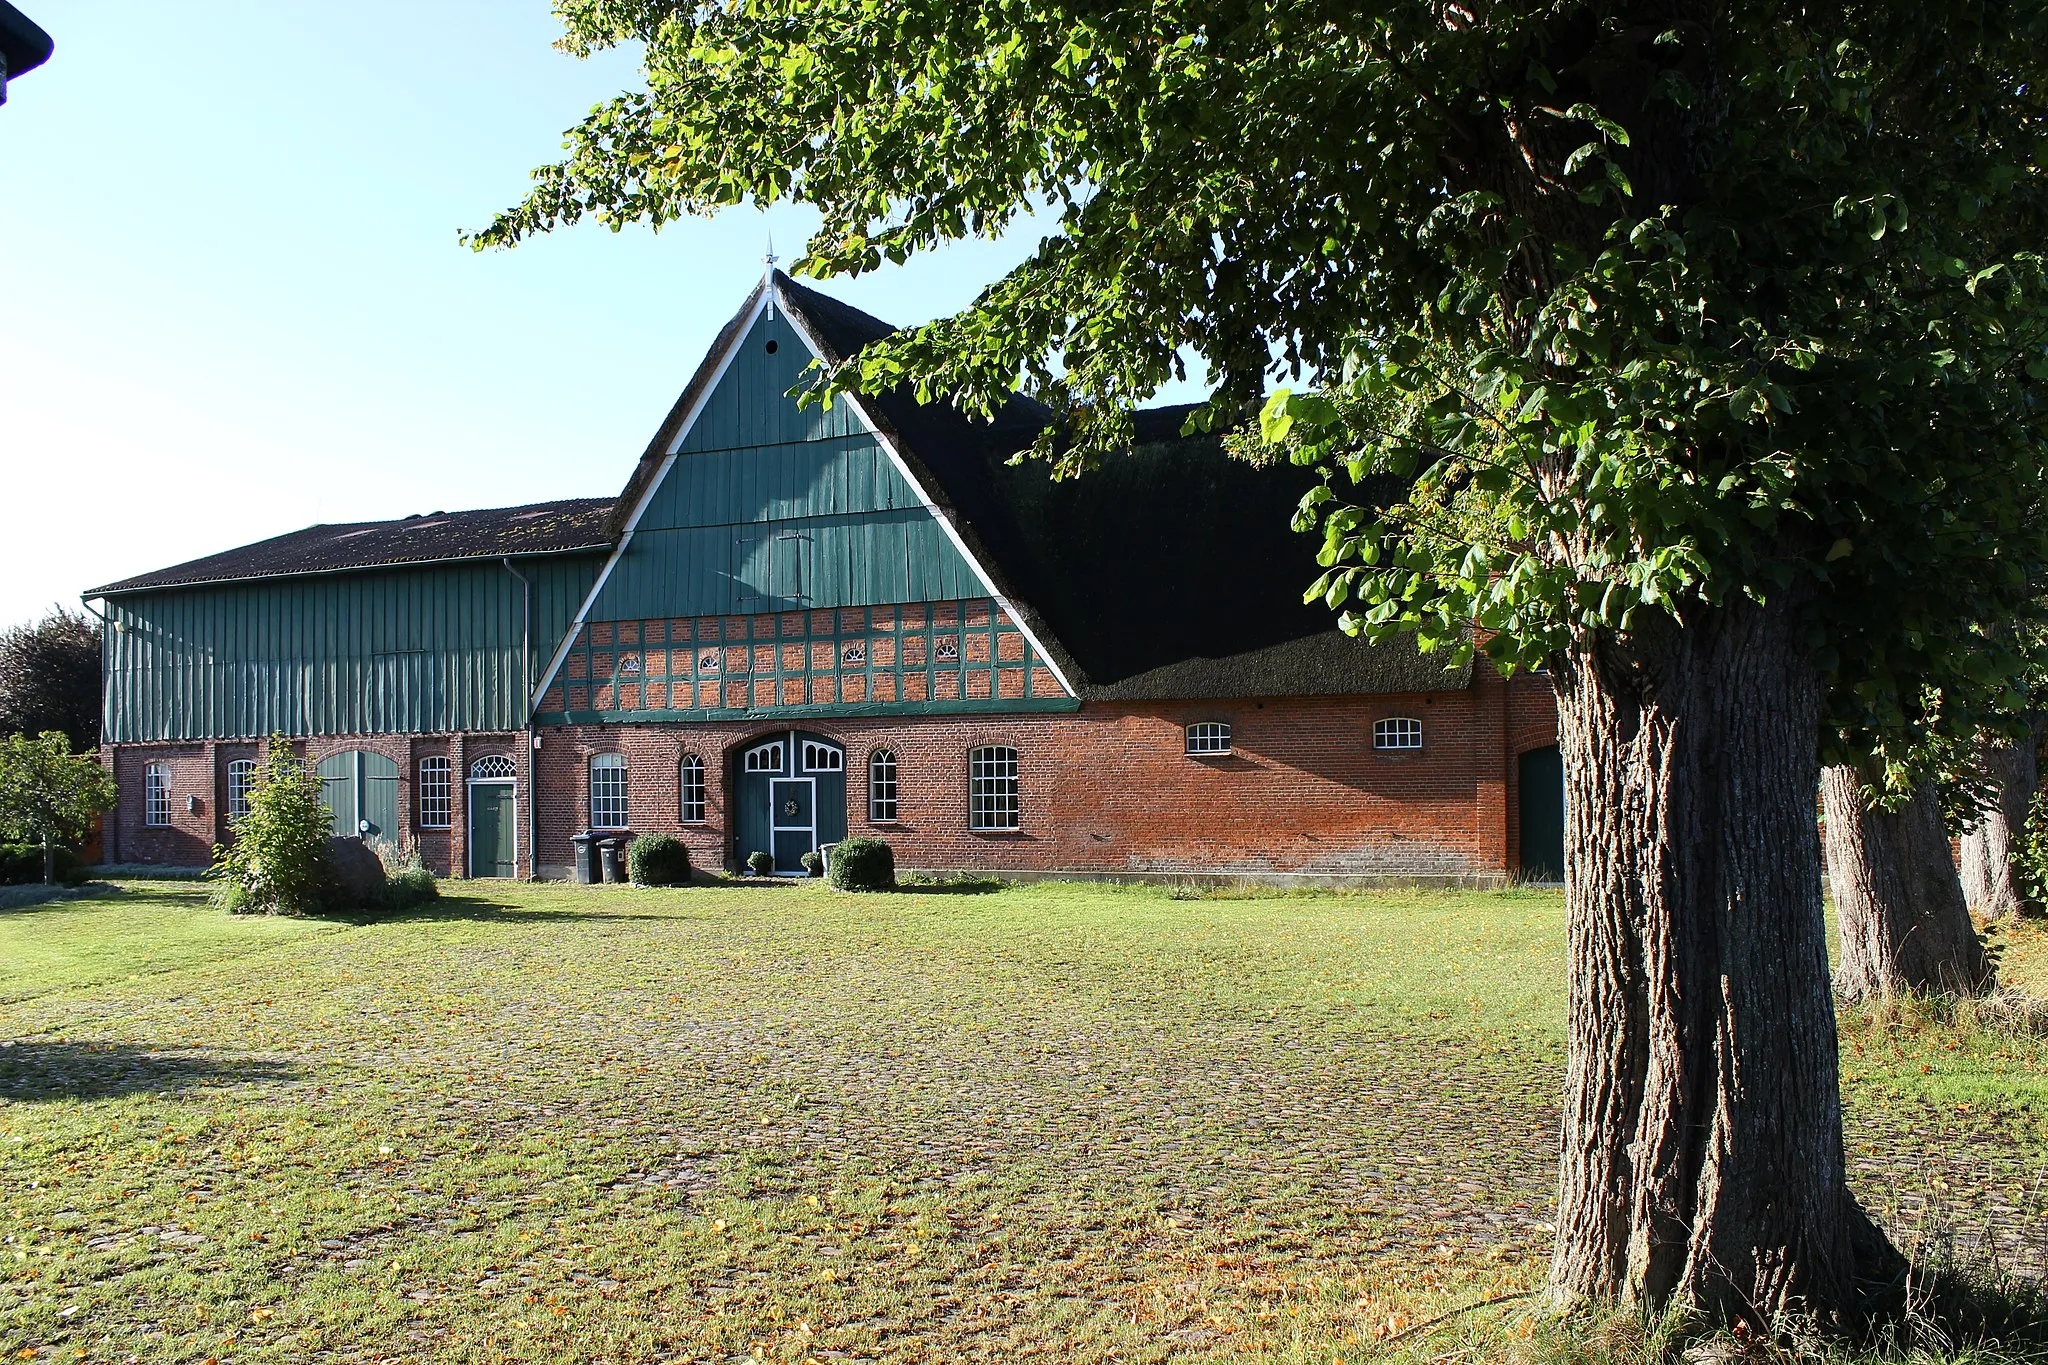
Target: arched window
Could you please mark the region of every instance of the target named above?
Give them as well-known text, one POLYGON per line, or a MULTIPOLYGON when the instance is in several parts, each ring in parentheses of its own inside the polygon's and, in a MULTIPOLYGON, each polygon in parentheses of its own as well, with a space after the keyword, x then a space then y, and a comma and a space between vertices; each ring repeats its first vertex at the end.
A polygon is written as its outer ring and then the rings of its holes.
POLYGON ((590 815, 592 827, 599 829, 623 829, 628 826, 627 765, 624 755, 613 753, 594 755, 590 761, 590 815))
POLYGON ((876 823, 895 822, 898 817, 898 767, 896 755, 890 749, 877 749, 870 755, 868 793, 869 820, 876 823))
POLYGON ((170 797, 167 765, 160 763, 149 763, 145 768, 144 816, 146 826, 168 826, 170 822, 170 797))
POLYGON ((706 819, 706 796, 705 769, 702 759, 694 754, 685 754, 681 760, 679 782, 680 804, 680 820, 684 823, 703 823, 706 819))
POLYGON ((250 807, 250 794, 253 789, 257 764, 254 759, 234 759, 227 764, 227 813, 230 823, 247 815, 250 807))
POLYGON ((803 772, 843 772, 844 760, 843 751, 833 745, 806 740, 801 745, 802 768, 803 772))
POLYGON ((516 766, 511 758, 501 755, 492 755, 477 759, 472 765, 470 776, 471 781, 503 781, 516 779, 516 766))
POLYGON ((452 823, 452 761, 444 756, 429 756, 421 759, 418 766, 417 806, 419 827, 426 829, 448 829, 452 823))
POLYGON ((1405 717, 1390 717, 1377 720, 1374 724, 1374 749, 1385 751, 1416 751, 1423 747, 1421 722, 1417 718, 1405 717))
POLYGON ((1231 729, 1229 723, 1217 722, 1197 722, 1187 725, 1185 733, 1185 752, 1189 755, 1227 755, 1232 751, 1231 729))
POLYGON ((746 752, 744 759, 745 771, 780 773, 784 771, 784 749, 781 740, 760 745, 746 752))
POLYGON ((1020 800, 1017 749, 1005 746, 983 746, 970 751, 970 829, 996 831, 1018 829, 1020 820, 1020 800))

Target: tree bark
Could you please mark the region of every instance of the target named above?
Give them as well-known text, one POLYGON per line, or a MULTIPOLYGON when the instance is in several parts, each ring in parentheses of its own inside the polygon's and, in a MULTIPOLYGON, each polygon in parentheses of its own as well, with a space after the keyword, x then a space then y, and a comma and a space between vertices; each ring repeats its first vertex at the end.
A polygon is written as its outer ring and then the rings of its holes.
POLYGON ((1568 652, 1555 672, 1567 790, 1567 905, 1570 929, 1569 1038, 1558 1227, 1550 1291, 1561 1306, 1597 1300, 1654 1309, 1674 1304, 1761 1326, 1783 1311, 1805 1311, 1847 1326, 1862 1316, 1862 1279, 1891 1279, 1903 1264, 1848 1192, 1842 1143, 1835 1016, 1828 969, 1815 810, 1822 686, 1788 605, 1740 604, 1690 610, 1685 626, 1663 625, 1568 652))
POLYGON ((1942 819, 1939 795, 1931 781, 1919 784, 1908 803, 1894 813, 1870 807, 1864 799, 1862 775, 1852 768, 1836 765, 1822 774, 1828 872, 1840 927, 1841 961, 1836 976, 1837 992, 1850 999, 1888 998, 1909 992, 1975 995, 1991 989, 1994 974, 1970 918, 1942 819))
POLYGON ((2015 876, 2010 857, 2018 834, 2025 826, 2038 786, 2037 748, 2042 736, 2042 725, 2036 721, 2023 744, 2011 745, 1985 744, 1982 754, 1984 769, 1998 791, 1995 807, 1961 840, 1961 878, 1968 908, 1989 919, 2033 910, 2015 876))

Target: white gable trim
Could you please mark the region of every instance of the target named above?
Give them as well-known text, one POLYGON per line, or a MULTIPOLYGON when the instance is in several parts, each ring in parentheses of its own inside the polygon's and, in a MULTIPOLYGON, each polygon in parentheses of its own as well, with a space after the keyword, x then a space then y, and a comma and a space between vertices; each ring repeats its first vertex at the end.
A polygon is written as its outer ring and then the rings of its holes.
POLYGON ((540 710, 540 704, 585 625, 588 616, 605 587, 611 573, 629 547, 640 520, 675 463, 680 448, 763 313, 769 310, 776 290, 771 281, 766 284, 743 323, 735 329, 726 348, 715 356, 707 355, 704 365, 712 367, 709 381, 702 386, 662 458, 662 463, 631 511, 619 539, 551 659, 529 700, 529 718, 540 710))
MULTIPOLYGON (((839 399, 847 402, 908 484, 992 597, 1030 643, 1041 662, 1050 670, 1071 698, 1079 694, 1056 660, 1011 601, 998 588, 992 576, 964 540, 947 509, 938 504, 895 444, 883 431, 858 394, 842 393, 839 399)), ((784 314, 820 364, 826 360, 822 342, 811 333, 800 310, 785 307, 784 314)))

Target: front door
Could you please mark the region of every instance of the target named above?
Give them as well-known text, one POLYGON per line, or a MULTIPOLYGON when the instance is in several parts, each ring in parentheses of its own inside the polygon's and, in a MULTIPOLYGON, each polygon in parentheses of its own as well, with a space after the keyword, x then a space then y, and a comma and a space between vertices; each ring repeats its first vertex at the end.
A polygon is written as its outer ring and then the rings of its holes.
POLYGON ((516 876, 516 833, 514 784, 507 782, 476 782, 469 786, 468 875, 473 878, 510 878, 516 876))
POLYGON ((803 872, 802 857, 817 848, 815 781, 809 778, 778 778, 771 782, 771 813, 772 847, 776 872, 780 874, 799 874, 803 872))
POLYGON ((398 837, 398 764, 383 754, 364 751, 344 751, 320 760, 315 769, 323 784, 323 802, 331 813, 331 833, 336 837, 398 837))
POLYGON ((1518 759, 1520 872, 1524 879, 1537 882, 1557 882, 1563 880, 1564 858, 1565 794, 1560 750, 1555 746, 1524 752, 1518 759))

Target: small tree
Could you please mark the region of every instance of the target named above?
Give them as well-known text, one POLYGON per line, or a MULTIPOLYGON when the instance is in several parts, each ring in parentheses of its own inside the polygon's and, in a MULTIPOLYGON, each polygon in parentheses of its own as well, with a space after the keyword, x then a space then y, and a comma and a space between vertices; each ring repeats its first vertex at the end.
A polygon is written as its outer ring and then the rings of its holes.
POLYGON ((276 736, 248 794, 248 810, 232 822, 232 842, 215 848, 213 874, 217 881, 214 903, 235 913, 309 914, 324 909, 330 896, 332 877, 327 851, 332 816, 322 801, 322 781, 276 736))
POLYGON ((0 631, 0 734, 36 735, 53 730, 64 732, 73 750, 81 752, 97 747, 100 735, 101 703, 101 628, 91 617, 57 608, 40 621, 0 631))
POLYGON ((54 881, 55 845, 84 837, 95 818, 114 807, 117 793, 113 779, 92 755, 74 755, 66 735, 52 729, 34 738, 19 734, 0 741, 0 836, 43 845, 45 883, 54 881))

